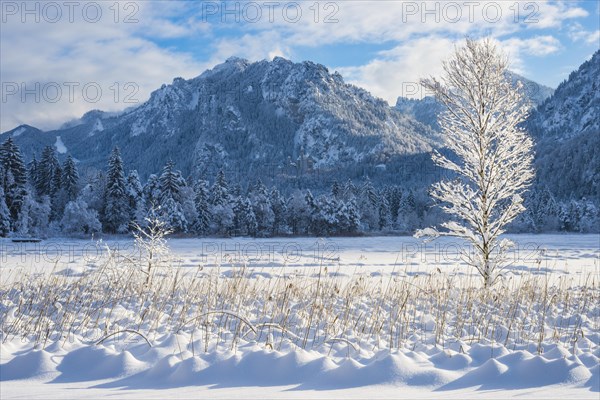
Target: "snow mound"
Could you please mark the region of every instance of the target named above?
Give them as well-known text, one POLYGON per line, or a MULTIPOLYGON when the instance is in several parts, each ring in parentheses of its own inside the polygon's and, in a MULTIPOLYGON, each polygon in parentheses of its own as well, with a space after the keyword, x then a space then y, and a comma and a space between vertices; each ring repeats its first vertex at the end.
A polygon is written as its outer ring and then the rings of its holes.
POLYGON ((54 362, 51 354, 43 350, 34 350, 17 356, 5 364, 0 364, 0 381, 30 379, 43 379, 57 373, 56 362, 54 362))

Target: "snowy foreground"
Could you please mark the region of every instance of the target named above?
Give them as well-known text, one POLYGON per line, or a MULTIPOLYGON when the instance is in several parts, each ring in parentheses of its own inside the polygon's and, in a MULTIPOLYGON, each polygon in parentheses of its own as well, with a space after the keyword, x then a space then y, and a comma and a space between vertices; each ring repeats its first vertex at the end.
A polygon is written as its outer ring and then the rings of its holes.
POLYGON ((10 398, 306 398, 480 398, 533 397, 598 398, 600 381, 600 238, 596 235, 516 235, 511 266, 504 271, 501 280, 491 291, 482 291, 480 279, 461 263, 457 252, 470 250, 450 239, 425 244, 412 238, 278 239, 170 239, 168 252, 155 253, 148 273, 149 257, 129 240, 106 240, 101 243, 71 239, 17 244, 0 239, 0 398, 10 398))

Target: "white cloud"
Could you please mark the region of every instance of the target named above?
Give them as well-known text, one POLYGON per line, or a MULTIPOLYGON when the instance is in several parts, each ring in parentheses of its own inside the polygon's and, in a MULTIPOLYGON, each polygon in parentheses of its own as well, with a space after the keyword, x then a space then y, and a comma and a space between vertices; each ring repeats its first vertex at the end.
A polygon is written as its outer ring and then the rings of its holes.
MULTIPOLYGON (((126 10, 121 10, 118 23, 114 23, 114 16, 109 8, 114 2, 103 3, 102 18, 93 24, 82 18, 82 14, 75 12, 73 22, 69 22, 67 10, 63 10, 63 18, 56 23, 48 23, 42 18, 36 24, 32 17, 29 23, 21 23, 20 15, 8 16, 2 26, 0 63, 3 90, 1 132, 13 128, 18 124, 27 123, 43 129, 51 129, 94 108, 110 111, 120 110, 136 104, 125 102, 127 95, 138 89, 132 100, 144 101, 154 89, 178 76, 191 77, 197 75, 203 66, 189 55, 160 47, 144 36, 155 26, 160 24, 161 16, 142 2, 134 16, 139 22, 122 23, 126 10), (15 86, 34 91, 23 98, 22 94, 9 95, 6 90, 15 86), (96 103, 94 87, 100 87, 103 93, 96 103), (87 84, 89 89, 87 102, 83 87, 87 84), (127 81, 135 84, 125 90, 124 85, 127 81), (63 92, 59 98, 56 94, 57 86, 63 92), (72 86, 73 99, 68 95, 72 86)), ((164 24, 162 37, 187 34, 182 30, 177 32, 168 24, 164 24)))
POLYGON ((574 42, 583 42, 588 44, 600 46, 600 30, 593 31, 589 31, 584 28, 580 23, 574 23, 569 26, 568 33, 569 38, 574 42))
POLYGON ((442 72, 441 61, 449 57, 454 48, 455 42, 447 38, 439 37, 425 37, 397 46, 391 50, 380 53, 380 57, 362 66, 340 68, 336 68, 349 82, 369 89, 373 94, 386 100, 390 105, 394 105, 398 96, 402 95, 408 97, 419 98, 427 94, 423 92, 419 85, 419 79, 438 75, 442 72))
MULTIPOLYGON (((359 86, 367 88, 375 95, 384 99, 390 104, 394 105, 398 96, 417 98, 427 95, 418 85, 419 80, 431 76, 439 76, 442 72, 442 61, 450 57, 457 42, 446 37, 432 35, 413 40, 406 41, 390 50, 380 52, 377 58, 362 66, 336 68, 348 81, 359 86)), ((499 49, 509 56, 512 70, 521 74, 525 72, 523 59, 524 55, 542 56, 556 52, 562 48, 559 40, 551 36, 537 36, 532 38, 524 39, 513 38, 505 40, 496 40, 499 49)))

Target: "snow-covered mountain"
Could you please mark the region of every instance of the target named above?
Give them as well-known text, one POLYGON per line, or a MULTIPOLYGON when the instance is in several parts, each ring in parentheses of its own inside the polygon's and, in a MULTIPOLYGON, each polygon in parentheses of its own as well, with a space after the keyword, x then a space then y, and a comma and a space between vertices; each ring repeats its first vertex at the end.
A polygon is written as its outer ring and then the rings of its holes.
POLYGON ((526 126, 536 140, 536 164, 539 181, 549 187, 551 191, 560 197, 593 197, 600 200, 600 157, 598 149, 600 149, 600 49, 576 71, 572 72, 567 80, 561 83, 552 96, 542 103, 532 114, 526 126))
MULTIPOLYGON (((425 187, 437 178, 428 153, 431 149, 443 145, 436 117, 443 108, 431 97, 418 100, 399 98, 394 108, 364 90, 346 83, 338 73, 331 73, 323 66, 310 62, 296 63, 280 58, 252 63, 238 58, 232 58, 191 80, 179 78, 155 91, 147 102, 119 113, 110 113, 94 110, 54 131, 44 132, 30 126, 23 125, 0 135, 1 142, 11 135, 27 158, 40 153, 44 146, 51 145, 77 159, 81 168, 105 168, 111 147, 120 146, 126 167, 138 170, 142 178, 158 171, 171 158, 184 174, 213 178, 219 169, 224 169, 229 177, 240 182, 259 177, 297 185, 298 178, 308 187, 327 187, 331 181, 369 177, 375 181, 425 187)), ((511 80, 523 82, 532 104, 539 104, 525 124, 536 140, 537 184, 548 187, 559 197, 599 197, 600 165, 595 149, 600 148, 600 89, 600 52, 597 52, 550 95, 551 89, 511 73, 511 80)))
MULTIPOLYGON (((418 121, 430 127, 436 131, 441 130, 438 121, 438 116, 445 108, 431 96, 426 96, 421 99, 411 99, 404 97, 398 97, 395 108, 402 113, 413 117, 418 121)), ((541 104, 552 95, 554 89, 535 82, 513 72, 509 72, 508 76, 515 86, 519 82, 521 83, 526 96, 533 108, 541 104)))
MULTIPOLYGON (((428 152, 433 142, 431 129, 409 116, 403 115, 362 89, 345 83, 339 74, 330 72, 323 66, 311 62, 295 63, 282 58, 252 63, 238 58, 232 58, 191 80, 179 78, 153 92, 147 102, 118 114, 110 114, 96 110, 88 112, 80 119, 66 123, 58 130, 43 133, 31 130, 14 138, 19 145, 27 144, 24 154, 40 153, 43 146, 58 142, 85 166, 104 167, 111 148, 120 145, 126 167, 139 170, 142 176, 158 171, 169 158, 186 174, 201 174, 211 178, 217 169, 223 168, 243 178, 260 176, 264 174, 295 175, 302 169, 314 171, 354 170, 361 175, 379 165, 388 164, 404 156, 428 152)), ((2 134, 1 141, 7 135, 15 135, 15 130, 2 134)))
POLYGON ((531 118, 531 130, 536 136, 545 137, 552 137, 560 141, 567 140, 589 132, 600 132, 600 49, 587 61, 580 66, 578 70, 571 73, 568 79, 562 82, 551 97, 546 100, 536 109, 531 118))

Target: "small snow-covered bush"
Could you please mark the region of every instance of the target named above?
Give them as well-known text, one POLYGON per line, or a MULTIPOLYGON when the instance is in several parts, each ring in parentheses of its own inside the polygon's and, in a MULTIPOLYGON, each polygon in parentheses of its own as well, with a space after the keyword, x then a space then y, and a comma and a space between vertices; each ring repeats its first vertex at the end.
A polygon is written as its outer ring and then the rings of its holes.
POLYGON ((81 199, 77 199, 76 201, 72 201, 67 204, 65 208, 64 215, 61 221, 63 232, 71 234, 89 234, 96 233, 101 231, 101 225, 98 218, 98 213, 94 210, 89 209, 87 203, 81 199))

